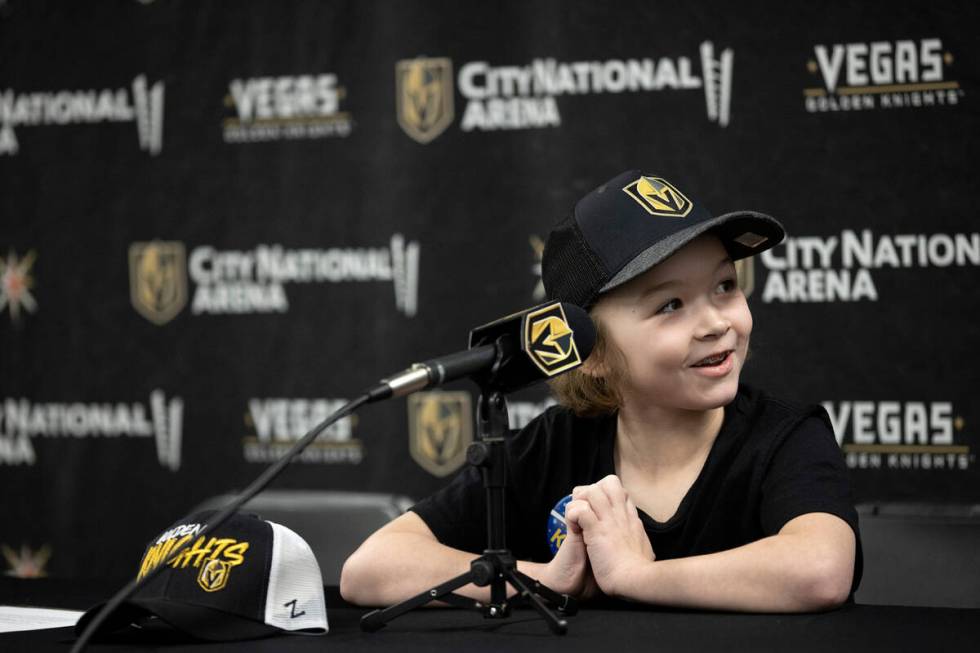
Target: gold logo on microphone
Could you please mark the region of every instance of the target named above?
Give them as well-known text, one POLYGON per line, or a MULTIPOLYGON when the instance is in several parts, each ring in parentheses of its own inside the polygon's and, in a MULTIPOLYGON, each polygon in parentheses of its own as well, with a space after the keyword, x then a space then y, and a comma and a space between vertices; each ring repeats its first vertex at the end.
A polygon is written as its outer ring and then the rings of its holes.
POLYGON ((679 190, 663 178, 642 176, 622 189, 651 215, 666 217, 686 217, 693 207, 693 203, 679 190))
POLYGON ((555 303, 532 312, 525 317, 523 338, 525 350, 535 365, 546 375, 550 377, 580 365, 582 361, 576 346, 573 333, 560 303, 555 303))

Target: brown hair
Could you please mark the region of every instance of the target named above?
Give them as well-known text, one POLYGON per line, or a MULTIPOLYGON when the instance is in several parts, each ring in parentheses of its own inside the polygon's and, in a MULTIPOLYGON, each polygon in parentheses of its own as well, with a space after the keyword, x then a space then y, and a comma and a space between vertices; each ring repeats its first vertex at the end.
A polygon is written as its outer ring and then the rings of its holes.
POLYGON ((596 326, 596 338, 594 347, 588 360, 593 371, 590 373, 581 366, 548 382, 553 393, 560 404, 572 410, 576 415, 587 417, 613 414, 619 409, 622 401, 618 387, 625 374, 627 363, 624 353, 609 340, 606 328, 593 310, 590 314, 596 326), (596 372, 597 367, 603 371, 601 375, 596 372))

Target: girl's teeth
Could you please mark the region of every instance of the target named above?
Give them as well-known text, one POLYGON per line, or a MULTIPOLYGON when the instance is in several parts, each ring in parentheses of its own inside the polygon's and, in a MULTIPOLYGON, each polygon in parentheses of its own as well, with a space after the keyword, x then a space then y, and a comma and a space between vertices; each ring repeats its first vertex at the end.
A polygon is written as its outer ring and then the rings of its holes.
POLYGON ((701 366, 714 365, 719 363, 724 360, 727 356, 727 352, 717 356, 709 358, 704 359, 696 366, 701 366))

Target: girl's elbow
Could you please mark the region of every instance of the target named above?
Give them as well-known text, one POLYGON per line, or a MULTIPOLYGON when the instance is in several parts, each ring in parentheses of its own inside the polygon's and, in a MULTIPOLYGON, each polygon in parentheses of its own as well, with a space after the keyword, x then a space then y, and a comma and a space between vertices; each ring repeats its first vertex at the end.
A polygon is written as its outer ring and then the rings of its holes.
POLYGON ((842 564, 827 565, 822 568, 818 567, 814 569, 804 587, 802 600, 806 612, 819 612, 837 609, 846 602, 849 596, 853 579, 853 562, 849 569, 842 564))
POLYGON ((371 580, 366 576, 370 566, 363 561, 364 555, 360 549, 349 556, 342 567, 339 584, 339 590, 343 599, 349 603, 360 605, 370 602, 370 597, 366 591, 371 580))

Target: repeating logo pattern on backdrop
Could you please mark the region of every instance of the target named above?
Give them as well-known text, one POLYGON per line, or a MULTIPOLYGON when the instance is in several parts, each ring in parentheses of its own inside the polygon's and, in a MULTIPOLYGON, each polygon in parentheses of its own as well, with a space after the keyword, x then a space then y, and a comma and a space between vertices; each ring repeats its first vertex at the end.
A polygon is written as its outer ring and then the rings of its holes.
POLYGON ((137 242, 130 245, 130 293, 133 306, 142 315, 159 326, 174 318, 185 306, 187 294, 187 275, 194 283, 191 313, 195 315, 274 313, 287 313, 290 307, 286 291, 286 284, 389 282, 393 284, 396 308, 409 318, 417 313, 420 247, 418 241, 408 241, 400 234, 393 234, 386 247, 338 247, 326 249, 288 249, 278 244, 261 244, 250 250, 221 250, 209 245, 194 247, 187 258, 185 276, 183 243, 174 241, 137 242))
MULTIPOLYGON (((388 321, 402 335, 382 348, 394 357, 406 354, 416 336, 435 337, 466 318, 448 317, 434 330, 417 323, 421 290, 429 300, 449 297, 461 281, 446 277, 420 279, 420 240, 432 248, 446 240, 445 220, 460 234, 472 218, 509 231, 515 258, 466 281, 491 294, 516 291, 529 307, 546 301, 540 267, 545 218, 512 210, 528 195, 516 182, 529 171, 520 158, 549 147, 545 160, 566 160, 578 141, 597 148, 559 173, 578 179, 618 150, 699 140, 705 161, 729 157, 744 145, 740 128, 761 117, 758 141, 773 152, 758 165, 757 181, 805 169, 807 152, 850 137, 864 119, 880 150, 844 161, 813 214, 796 216, 794 234, 764 253, 735 262, 739 285, 755 306, 783 312, 772 328, 813 330, 844 334, 874 357, 878 318, 900 322, 910 345, 902 362, 827 359, 844 374, 886 370, 871 394, 835 392, 832 368, 816 370, 807 386, 818 386, 858 488, 885 499, 957 500, 979 493, 971 388, 954 374, 928 379, 958 365, 969 378, 975 278, 980 265, 980 227, 971 232, 968 138, 976 62, 967 22, 943 21, 923 2, 917 27, 885 11, 871 30, 843 28, 854 15, 852 6, 828 11, 827 22, 841 29, 818 36, 784 35, 771 50, 789 52, 789 68, 747 54, 762 12, 731 14, 725 34, 713 37, 699 20, 672 34, 647 10, 602 22, 635 22, 619 42, 602 41, 603 30, 574 25, 587 39, 569 42, 570 32, 519 52, 501 40, 472 51, 447 32, 419 48, 418 27, 433 16, 413 15, 398 36, 362 58, 364 42, 342 43, 343 23, 300 29, 304 47, 242 62, 235 53, 274 13, 186 48, 182 57, 127 52, 109 20, 93 35, 119 44, 101 65, 62 66, 41 51, 11 65, 0 85, 0 164, 8 234, 0 246, 0 332, 6 330, 5 389, 0 392, 0 474, 27 484, 6 510, 15 519, 38 512, 38 489, 60 472, 83 518, 101 519, 113 498, 76 467, 95 457, 114 461, 149 479, 182 477, 171 498, 194 496, 202 479, 190 478, 185 439, 231 422, 231 452, 200 464, 218 481, 240 467, 267 466, 342 402, 341 390, 267 386, 233 398, 224 417, 197 411, 189 390, 143 380, 147 371, 124 365, 102 371, 98 390, 82 360, 68 361, 62 379, 41 377, 18 360, 65 356, 56 324, 73 319, 75 336, 105 348, 104 317, 118 308, 136 332, 173 335, 195 326, 261 338, 303 316, 335 320, 322 307, 342 307, 339 323, 366 331, 351 359, 355 367, 374 356, 372 320, 388 321), (402 176, 367 193, 338 185, 335 206, 369 206, 368 212, 296 214, 322 191, 293 176, 262 180, 246 195, 223 192, 244 166, 261 177, 283 161, 324 171, 339 165, 383 163, 391 147, 416 156, 394 163, 402 176), (491 197, 471 198, 472 189, 452 184, 453 170, 418 169, 434 147, 442 164, 481 149, 494 150, 472 172, 500 175, 491 197), (85 210, 107 193, 118 195, 116 251, 104 275, 92 249, 100 216, 85 210), (404 209, 414 182, 438 177, 428 217, 404 209), (248 209, 248 194, 278 192, 285 210, 272 217, 248 209), (940 189, 912 174, 900 186, 886 171, 918 167, 948 173, 940 189), (145 230, 171 215, 195 218, 193 230, 145 230), (877 196, 904 211, 899 217, 865 210, 877 196), (966 338, 916 331, 947 323, 966 338), (793 109, 767 117, 775 92, 793 109), (195 191, 181 196, 166 191, 188 179, 195 191), (201 212, 199 196, 226 205, 201 212), (779 136, 816 130, 796 144, 779 136), (481 204, 468 218, 452 208, 481 204), (677 128, 671 134, 649 131, 667 122, 677 128), (828 205, 837 212, 836 222, 820 219, 828 205), (110 160, 114 175, 101 174, 98 162, 110 160), (41 233, 60 219, 60 235, 41 233), (889 166, 874 165, 874 157, 891 156, 889 166), (862 197, 850 191, 861 174, 862 197)), ((475 392, 416 394, 393 426, 407 429, 409 442, 369 441, 356 414, 335 424, 298 458, 304 472, 343 472, 337 480, 355 490, 408 445, 413 459, 404 491, 418 496, 462 467, 474 430, 475 392)), ((50 534, 37 541, 17 532, 0 539, 0 574, 78 573, 95 551, 108 570, 125 555, 112 533, 97 544, 72 540, 72 519, 52 519, 50 534)), ((183 571, 192 590, 217 598, 243 580, 246 570, 205 540, 183 571)), ((627 190, 652 221, 683 212, 687 198, 653 178, 627 190)), ((543 368, 558 367, 569 353, 567 323, 545 317, 528 339, 543 368)), ((507 401, 512 428, 521 428, 554 402, 542 383, 507 401)), ((290 380, 315 334, 305 328, 272 374, 290 380)), ((455 253, 451 244, 428 251, 427 275, 455 253)), ((511 16, 497 16, 485 25, 487 33, 507 34, 511 16)), ((167 536, 193 545, 201 533, 184 519, 185 531, 167 536)), ((531 28, 547 27, 549 16, 525 16, 531 28)), ((71 36, 61 49, 68 60, 79 43, 71 36)), ((792 371, 774 370, 773 380, 792 381, 792 371)), ((772 187, 779 204, 793 188, 772 187)), ((390 415, 379 415, 379 430, 391 429, 390 415)))
POLYGON ((944 106, 956 106, 965 94, 958 81, 947 79, 949 69, 954 61, 953 53, 944 51, 941 38, 928 39, 841 43, 813 46, 813 56, 805 64, 811 77, 819 79, 819 86, 810 86, 803 89, 805 110, 810 113, 944 106))
POLYGON ((460 468, 465 461, 467 448, 473 440, 473 415, 470 394, 464 391, 454 392, 433 391, 429 392, 417 392, 408 396, 409 440, 409 450, 413 460, 432 475, 439 477, 447 476, 460 468))
MULTIPOLYGON (((251 398, 244 419, 248 432, 243 438, 243 455, 246 462, 261 463, 270 463, 280 459, 291 447, 314 427, 346 403, 348 399, 262 398, 251 398)), ((362 462, 364 455, 362 442, 353 436, 357 415, 342 418, 332 425, 304 450, 294 461, 302 463, 357 464, 362 462)))
POLYGON ((155 324, 161 325, 173 319, 185 306, 187 299, 187 283, 185 250, 182 242, 153 241, 146 243, 140 242, 132 244, 129 249, 130 288, 132 305, 144 317, 155 324))
POLYGON ((823 401, 843 450, 848 466, 855 469, 921 470, 965 471, 975 465, 975 456, 968 445, 962 444, 960 435, 966 427, 964 417, 957 415, 951 401, 848 401, 823 401))
POLYGON ((133 80, 130 88, 18 92, 9 88, 0 92, 0 155, 15 155, 19 152, 20 144, 15 131, 16 127, 61 126, 77 124, 90 124, 136 122, 139 148, 154 156, 162 151, 164 95, 164 83, 159 81, 149 86, 145 75, 139 75, 133 80))
MULTIPOLYGON (((557 98, 564 96, 704 89, 707 118, 723 127, 729 125, 733 71, 733 51, 726 47, 716 58, 713 43, 706 41, 699 46, 701 77, 695 74, 691 58, 686 56, 618 60, 561 62, 551 58, 535 59, 528 64, 495 66, 485 61, 469 61, 460 66, 456 85, 466 103, 460 123, 461 131, 517 130, 561 127, 562 121, 557 98)), ((396 120, 408 136, 421 143, 431 142, 451 124, 454 117, 453 61, 445 57, 431 58, 420 57, 398 61, 395 66, 396 90, 396 120)))
POLYGON ((67 438, 78 440, 133 438, 154 438, 157 458, 161 466, 174 472, 180 468, 183 418, 183 400, 177 396, 167 400, 163 391, 158 389, 150 393, 148 404, 119 402, 113 403, 37 403, 25 398, 5 397, 0 412, 0 465, 34 465, 37 461, 34 443, 39 440, 50 441, 67 438))
POLYGON ((400 61, 396 65, 396 114, 398 123, 409 136, 421 143, 428 143, 439 135, 451 124, 454 117, 454 103, 452 62, 447 58, 418 58, 400 61))
POLYGON ((225 106, 234 110, 234 115, 223 119, 223 137, 226 143, 244 143, 268 141, 346 137, 352 132, 353 121, 349 112, 340 110, 340 103, 346 96, 346 88, 337 85, 337 75, 330 73, 321 74, 234 79, 229 82, 229 92, 224 99, 225 106))
POLYGON ((839 235, 788 237, 779 245, 762 253, 759 258, 768 271, 762 293, 762 302, 825 302, 878 301, 879 293, 873 277, 881 271, 935 267, 980 267, 980 233, 889 234, 873 232, 870 228, 859 231, 844 229, 839 235))

